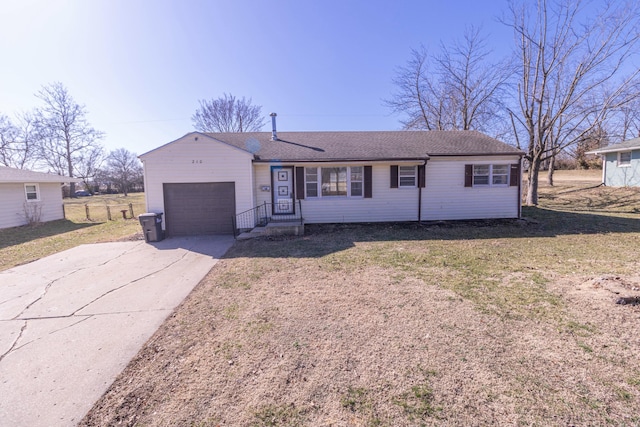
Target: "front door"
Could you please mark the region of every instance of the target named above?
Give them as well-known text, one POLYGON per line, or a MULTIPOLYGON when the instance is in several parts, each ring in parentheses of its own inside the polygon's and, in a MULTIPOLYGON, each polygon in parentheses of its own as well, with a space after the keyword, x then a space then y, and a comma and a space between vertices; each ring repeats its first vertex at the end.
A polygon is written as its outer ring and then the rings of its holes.
POLYGON ((293 167, 272 167, 272 178, 273 210, 273 214, 294 214, 293 179, 293 167))

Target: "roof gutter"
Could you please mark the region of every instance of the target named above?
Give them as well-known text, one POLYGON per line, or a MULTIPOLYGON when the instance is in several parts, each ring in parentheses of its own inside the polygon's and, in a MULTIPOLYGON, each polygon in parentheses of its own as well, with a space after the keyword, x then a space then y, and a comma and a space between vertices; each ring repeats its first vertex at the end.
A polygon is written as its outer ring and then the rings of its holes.
POLYGON ((586 152, 584 153, 587 154, 600 155, 604 154, 613 153, 619 152, 632 151, 640 149, 640 145, 639 147, 635 147, 617 148, 616 149, 612 148, 599 150, 594 150, 586 152))
POLYGON ((425 157, 397 158, 373 158, 369 159, 357 158, 346 158, 324 159, 261 159, 259 155, 254 155, 254 162, 257 163, 350 163, 357 162, 361 163, 380 162, 426 162, 431 157, 427 156, 425 157))

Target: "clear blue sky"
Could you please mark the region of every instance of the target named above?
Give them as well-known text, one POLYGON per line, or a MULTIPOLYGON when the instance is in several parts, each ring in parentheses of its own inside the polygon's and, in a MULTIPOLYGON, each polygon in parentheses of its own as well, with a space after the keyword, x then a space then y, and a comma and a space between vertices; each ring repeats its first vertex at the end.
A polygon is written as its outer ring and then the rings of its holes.
MULTIPOLYGON (((490 45, 497 53, 506 54, 512 45, 512 33, 495 19, 508 9, 506 0, 324 0, 320 1, 304 0, 0 0, 0 114, 12 115, 39 105, 34 95, 44 84, 61 81, 78 103, 86 105, 90 124, 106 133, 103 143, 107 150, 123 147, 140 154, 173 140, 193 130, 190 118, 201 99, 217 98, 225 92, 253 99, 254 104, 261 105, 263 113, 278 112, 278 131, 323 130, 392 130, 400 128, 399 117, 392 115, 381 101, 393 93, 394 70, 409 59, 411 49, 422 45, 435 50, 441 41, 447 42, 462 36, 466 25, 482 26, 490 45)), ((268 120, 264 130, 271 130, 268 120)))

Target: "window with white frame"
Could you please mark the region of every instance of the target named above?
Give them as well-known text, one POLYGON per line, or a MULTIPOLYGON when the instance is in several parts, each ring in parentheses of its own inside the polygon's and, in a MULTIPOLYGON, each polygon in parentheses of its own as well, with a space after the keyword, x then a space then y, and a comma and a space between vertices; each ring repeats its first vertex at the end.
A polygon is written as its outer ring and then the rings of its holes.
POLYGON ((398 170, 399 182, 399 187, 415 187, 417 179, 417 170, 416 166, 399 166, 398 170))
POLYGON ((363 166, 355 166, 350 168, 350 184, 351 196, 363 196, 363 166))
POLYGON ((510 165, 473 165, 473 186, 509 186, 509 173, 510 165))
POLYGON ((490 181, 490 165, 473 165, 473 186, 484 185, 489 185, 490 181))
POLYGON ((318 197, 318 172, 317 168, 305 168, 306 195, 308 197, 318 197))
POLYGON ((509 165, 492 165, 492 185, 509 185, 509 165))
POLYGON ((630 166, 631 162, 631 151, 626 151, 628 152, 619 152, 618 155, 618 166, 630 166))
POLYGON ((29 201, 38 201, 40 200, 39 193, 39 189, 38 184, 25 184, 25 190, 26 200, 29 201))
POLYGON ((320 197, 363 197, 364 185, 363 166, 339 166, 335 167, 305 167, 305 189, 307 198, 320 197))

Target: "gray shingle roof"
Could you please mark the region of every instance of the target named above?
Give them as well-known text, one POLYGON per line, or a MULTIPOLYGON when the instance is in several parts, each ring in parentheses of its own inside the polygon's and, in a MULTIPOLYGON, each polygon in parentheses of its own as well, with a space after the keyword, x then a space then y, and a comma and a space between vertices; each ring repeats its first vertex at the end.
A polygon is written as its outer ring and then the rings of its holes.
POLYGON ((635 139, 628 140, 623 142, 587 152, 587 154, 594 154, 609 153, 614 152, 625 151, 633 149, 640 149, 640 138, 633 138, 635 139))
POLYGON ((311 161, 425 159, 430 156, 497 155, 518 155, 523 154, 520 150, 476 131, 352 131, 350 132, 278 132, 278 141, 271 141, 271 132, 231 133, 205 133, 210 137, 254 154, 257 160, 266 161, 280 160, 285 161, 311 161))
POLYGON ((27 183, 54 182, 58 183, 71 182, 80 182, 80 179, 66 177, 53 174, 44 173, 12 168, 3 166, 0 166, 0 183, 5 183, 9 182, 14 183, 27 183))

